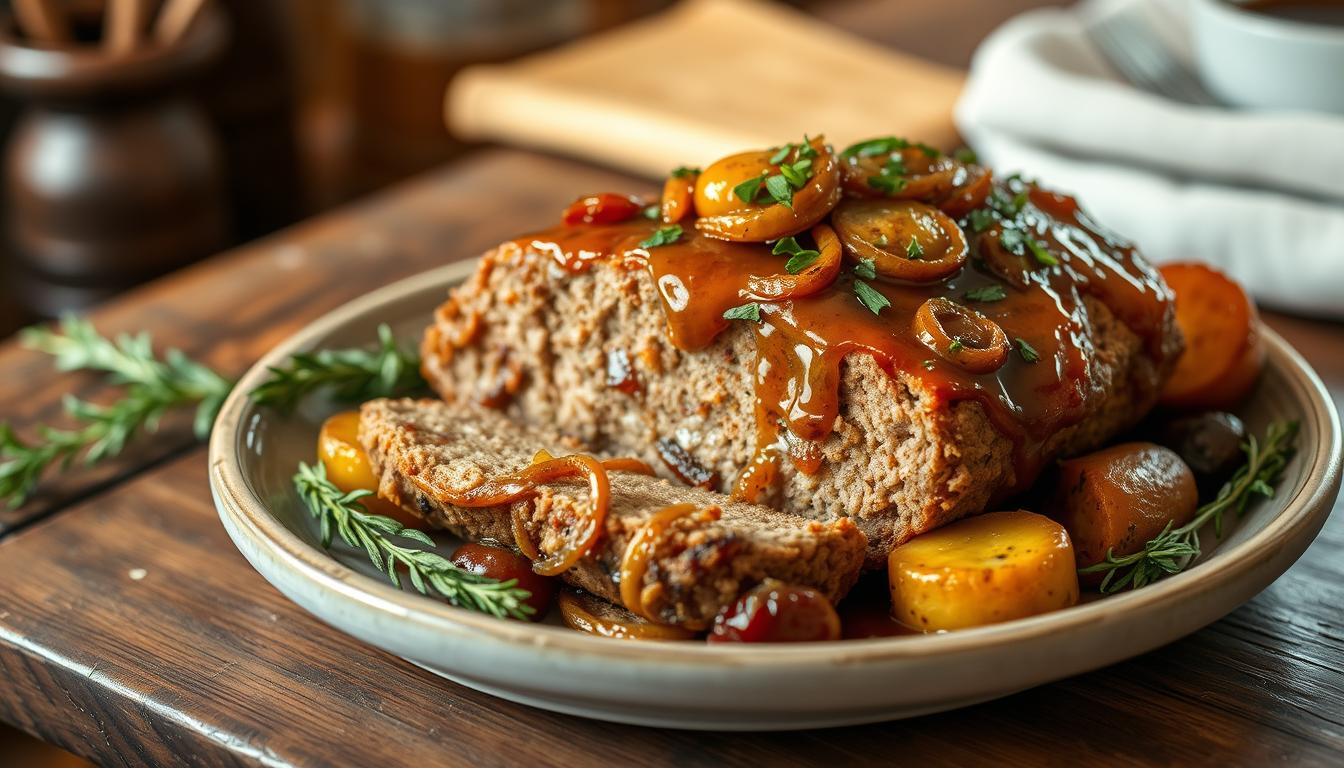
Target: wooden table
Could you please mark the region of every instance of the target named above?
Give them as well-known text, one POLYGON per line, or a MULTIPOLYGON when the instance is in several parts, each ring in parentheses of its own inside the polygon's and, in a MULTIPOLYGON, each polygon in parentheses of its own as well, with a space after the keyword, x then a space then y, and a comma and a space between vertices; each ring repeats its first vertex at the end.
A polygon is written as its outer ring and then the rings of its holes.
MULTIPOLYGON (((736 735, 674 732, 588 721, 507 703, 456 685, 346 637, 291 604, 253 572, 227 539, 208 496, 205 454, 180 421, 170 421, 161 432, 96 471, 75 470, 46 484, 42 496, 20 510, 0 514, 0 719, 103 764, 563 765, 592 763, 641 765, 842 763, 1007 764, 1338 764, 1344 746, 1344 515, 1336 513, 1303 559, 1276 583, 1231 616, 1182 641, 1123 664, 973 708, 909 721, 824 731, 736 735)), ((275 343, 327 310, 380 284, 474 253, 509 235, 549 223, 578 190, 649 190, 648 182, 553 158, 512 150, 488 150, 445 170, 152 284, 92 314, 103 332, 142 331, 234 376, 275 343)), ((58 419, 62 392, 95 397, 101 390, 90 376, 54 374, 46 358, 9 344, 0 347, 0 411, 21 430, 58 419)), ((1344 399, 1344 328, 1271 314, 1267 319, 1309 358, 1339 400, 1344 399)), ((845 10, 856 27, 872 19, 868 10, 845 10)))

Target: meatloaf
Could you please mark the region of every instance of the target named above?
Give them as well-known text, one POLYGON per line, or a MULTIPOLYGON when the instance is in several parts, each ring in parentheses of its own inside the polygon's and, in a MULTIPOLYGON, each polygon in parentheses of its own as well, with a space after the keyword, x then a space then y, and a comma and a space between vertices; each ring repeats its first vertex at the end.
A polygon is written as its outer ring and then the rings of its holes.
MULTIPOLYGON (((612 258, 577 274, 558 269, 551 256, 519 243, 507 243, 483 255, 474 277, 452 290, 423 339, 423 372, 439 395, 451 403, 496 402, 500 389, 512 389, 502 411, 519 423, 550 426, 602 452, 637 456, 658 467, 667 463, 669 451, 685 455, 715 490, 728 491, 735 475, 753 459, 757 429, 754 378, 755 339, 742 324, 727 328, 709 347, 688 353, 670 343, 655 281, 642 265, 612 258), (641 389, 635 396, 610 382, 612 360, 629 366, 641 389)), ((912 536, 977 511, 1033 478, 1018 476, 1013 440, 992 423, 982 402, 967 399, 946 405, 933 396, 920 375, 883 369, 870 355, 848 355, 841 368, 839 417, 822 445, 823 470, 810 475, 785 462, 776 491, 763 501, 793 515, 825 522, 850 517, 869 538, 868 567, 882 568, 889 550, 912 536)), ((1087 450, 1138 420, 1153 404, 1166 369, 1148 355, 1142 339, 1097 298, 1086 295, 1093 402, 1087 417, 1046 437, 1041 454, 1052 457, 1087 450)))
POLYGON ((1181 350, 1171 290, 1131 245, 1096 224, 1071 197, 898 137, 878 137, 837 151, 815 136, 796 143, 724 157, 702 170, 681 167, 666 181, 661 206, 644 209, 632 198, 611 194, 584 196, 563 213, 561 226, 504 244, 483 256, 473 277, 451 291, 422 340, 423 373, 445 401, 497 407, 518 423, 546 426, 604 453, 633 454, 687 482, 818 521, 852 520, 869 538, 868 566, 880 568, 891 549, 909 537, 978 511, 1027 487, 1052 459, 1095 447, 1148 412, 1181 350))
MULTIPOLYGON (((619 578, 626 546, 652 515, 674 504, 691 504, 714 513, 678 517, 653 539, 641 589, 642 613, 663 623, 701 629, 744 591, 768 578, 815 589, 837 602, 857 580, 867 547, 864 535, 845 518, 823 523, 728 499, 718 494, 635 473, 610 472, 610 504, 603 533, 585 557, 561 576, 568 582, 621 605, 619 578)), ((562 481, 539 486, 530 497, 510 505, 471 508, 456 506, 447 499, 480 486, 488 480, 529 465, 539 448, 560 455, 578 449, 574 441, 512 421, 494 411, 427 400, 375 400, 362 406, 359 435, 380 480, 379 494, 466 539, 515 542, 514 515, 518 515, 531 546, 545 556, 563 545, 564 535, 590 507, 587 485, 562 481)))

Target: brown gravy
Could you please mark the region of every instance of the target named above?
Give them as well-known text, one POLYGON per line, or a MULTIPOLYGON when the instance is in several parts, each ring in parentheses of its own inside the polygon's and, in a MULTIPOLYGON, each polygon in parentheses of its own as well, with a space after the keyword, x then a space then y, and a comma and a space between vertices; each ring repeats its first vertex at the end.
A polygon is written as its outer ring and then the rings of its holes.
POLYGON ((1084 305, 1087 296, 1098 300, 1145 341, 1150 355, 1159 362, 1172 353, 1163 346, 1171 316, 1171 294, 1153 268, 1137 256, 1133 247, 1092 223, 1072 199, 1013 179, 994 182, 1001 193, 1025 200, 1021 220, 1059 262, 1049 267, 999 248, 997 229, 974 233, 963 218, 971 258, 954 276, 936 283, 916 285, 879 280, 869 281, 891 304, 876 315, 857 300, 850 264, 828 288, 804 298, 760 303, 761 322, 723 319, 724 310, 743 304, 748 279, 782 273, 783 257, 772 255, 769 244, 725 242, 699 233, 690 221, 683 222, 684 235, 675 243, 646 249, 638 245, 662 225, 640 218, 617 224, 562 226, 518 240, 521 246, 550 256, 566 272, 583 272, 596 260, 610 259, 630 267, 647 269, 658 291, 668 322, 669 340, 682 351, 705 349, 733 322, 748 322, 756 341, 755 394, 757 417, 757 457, 739 472, 734 491, 735 497, 753 502, 776 481, 780 462, 787 458, 806 474, 821 470, 820 443, 830 434, 839 415, 841 364, 851 354, 866 354, 893 376, 904 377, 923 392, 930 408, 966 400, 979 401, 994 424, 1014 444, 1017 486, 1004 492, 1021 490, 1039 474, 1052 435, 1084 418, 1101 390, 1093 378, 1092 318, 1084 305), (969 305, 1000 325, 1015 346, 1008 362, 992 373, 973 375, 940 357, 919 341, 911 322, 921 303, 939 295, 969 305), (992 302, 969 302, 966 293, 991 286, 1002 286, 1007 298, 992 302), (1034 362, 1015 345, 1022 340, 1040 356, 1034 362))

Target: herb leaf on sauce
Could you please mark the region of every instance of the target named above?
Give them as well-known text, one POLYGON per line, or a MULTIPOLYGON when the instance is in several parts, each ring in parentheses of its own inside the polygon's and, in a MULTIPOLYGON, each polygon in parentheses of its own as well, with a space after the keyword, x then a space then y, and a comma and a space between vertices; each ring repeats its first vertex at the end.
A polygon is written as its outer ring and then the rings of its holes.
POLYGON ((649 237, 639 243, 638 247, 645 249, 655 247, 667 245, 677 242, 683 236, 683 228, 679 225, 669 225, 671 226, 661 227, 649 237))
POLYGON ((875 315, 879 314, 882 309, 890 306, 890 302, 887 297, 862 280, 855 280, 854 285, 855 292, 860 302, 875 315))
POLYGON ((722 318, 730 320, 748 320, 754 322, 761 322, 761 317, 759 304, 753 302, 730 308, 723 313, 722 318))
POLYGON ((1003 287, 997 284, 994 284, 965 292, 965 298, 970 301, 985 302, 995 302, 1005 299, 1007 295, 1003 287))
POLYGON ((1014 340, 1018 351, 1023 360, 1028 363, 1035 363, 1040 360, 1040 356, 1036 349, 1025 340, 1019 337, 1014 340))
POLYGON ((785 270, 790 274, 797 274, 805 269, 818 259, 821 253, 817 250, 802 248, 792 236, 782 238, 776 242, 772 249, 772 255, 789 255, 790 257, 785 265, 785 270))

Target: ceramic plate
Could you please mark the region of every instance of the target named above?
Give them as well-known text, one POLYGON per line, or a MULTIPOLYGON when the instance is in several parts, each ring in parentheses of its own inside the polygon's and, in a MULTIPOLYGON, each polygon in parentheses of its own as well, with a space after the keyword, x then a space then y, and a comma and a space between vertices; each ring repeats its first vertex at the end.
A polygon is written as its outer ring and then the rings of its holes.
POLYGON ((1032 618, 946 634, 775 646, 711 646, 697 642, 626 642, 587 636, 559 626, 498 620, 394 588, 353 549, 321 550, 315 526, 290 484, 298 461, 313 462, 319 423, 336 407, 314 401, 287 418, 251 405, 246 396, 274 366, 298 350, 371 344, 378 324, 388 322, 403 339, 416 339, 448 287, 471 273, 475 262, 461 262, 380 289, 329 314, 277 347, 246 374, 222 410, 210 441, 211 488, 224 525, 238 548, 264 577, 295 602, 334 627, 472 688, 518 702, 567 713, 629 723, 703 729, 788 729, 861 723, 906 717, 968 705, 1101 667, 1161 646, 1222 617, 1267 586, 1301 555, 1327 518, 1340 485, 1340 425, 1329 395, 1305 361, 1275 333, 1266 330, 1268 370, 1241 414, 1255 434, 1276 419, 1300 419, 1299 453, 1288 467, 1273 500, 1255 504, 1220 542, 1209 541, 1202 563, 1156 585, 1032 618))

